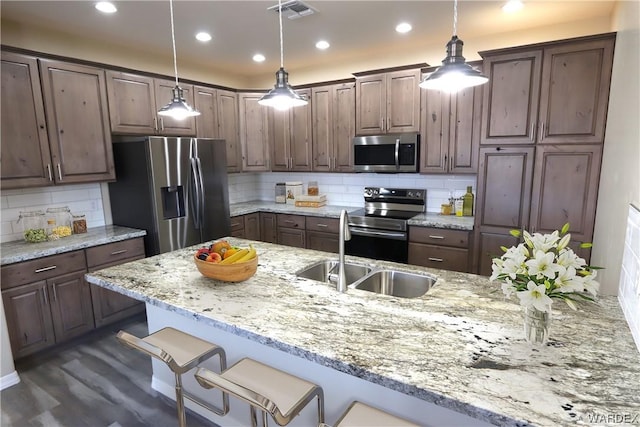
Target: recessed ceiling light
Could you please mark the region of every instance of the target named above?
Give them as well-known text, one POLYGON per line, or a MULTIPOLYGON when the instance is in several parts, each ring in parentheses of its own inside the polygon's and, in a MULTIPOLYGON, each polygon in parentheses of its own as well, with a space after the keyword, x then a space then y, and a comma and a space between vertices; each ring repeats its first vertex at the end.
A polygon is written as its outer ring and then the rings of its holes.
POLYGON ((502 8, 503 11, 507 13, 511 13, 516 12, 522 9, 524 6, 521 0, 508 0, 502 8))
POLYGON ((211 40, 212 38, 210 34, 206 32, 200 32, 195 35, 196 39, 202 42, 207 42, 211 40))
POLYGON ((114 13, 118 10, 117 9, 113 3, 105 1, 100 2, 96 3, 95 8, 101 12, 106 13, 114 13))
POLYGON ((327 41, 323 40, 319 40, 315 45, 317 49, 324 50, 330 47, 330 45, 327 41))
POLYGON ((412 26, 408 23, 404 22, 399 24, 395 28, 397 32, 402 33, 406 33, 412 30, 412 26))
POLYGON ((264 55, 257 53, 259 54, 255 54, 252 59, 256 62, 262 62, 266 59, 264 55))

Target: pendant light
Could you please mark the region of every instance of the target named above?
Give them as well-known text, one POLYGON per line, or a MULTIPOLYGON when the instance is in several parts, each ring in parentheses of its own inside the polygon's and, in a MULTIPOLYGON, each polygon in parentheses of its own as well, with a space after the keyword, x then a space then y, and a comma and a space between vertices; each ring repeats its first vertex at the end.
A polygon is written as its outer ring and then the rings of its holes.
POLYGON ((428 89, 440 90, 452 93, 465 88, 480 85, 487 82, 488 78, 478 71, 474 69, 466 63, 462 53, 463 42, 457 36, 457 0, 454 0, 454 10, 453 35, 451 39, 447 44, 447 56, 442 62, 443 65, 423 79, 419 86, 428 89))
POLYGON ((173 58, 175 78, 175 86, 172 90, 172 100, 158 111, 158 114, 162 116, 167 116, 179 120, 200 115, 200 112, 188 105, 183 95, 183 89, 179 86, 178 81, 175 38, 173 4, 173 0, 169 0, 170 6, 171 26, 171 30, 173 50, 173 58))
POLYGON ((288 73, 285 71, 283 63, 283 41, 282 18, 282 9, 281 0, 279 0, 278 5, 280 36, 280 68, 276 73, 276 83, 273 89, 262 97, 258 102, 262 105, 276 108, 278 110, 286 110, 291 107, 302 106, 308 103, 306 99, 295 92, 288 82, 288 73))

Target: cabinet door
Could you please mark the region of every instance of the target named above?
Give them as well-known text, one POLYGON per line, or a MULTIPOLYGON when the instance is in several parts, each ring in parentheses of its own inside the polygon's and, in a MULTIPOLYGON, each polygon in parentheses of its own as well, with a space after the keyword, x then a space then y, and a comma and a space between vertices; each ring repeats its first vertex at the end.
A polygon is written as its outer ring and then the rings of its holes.
POLYGON ((594 145, 546 145, 537 147, 535 165, 531 207, 530 232, 550 233, 561 228, 565 223, 569 223, 572 240, 590 242, 593 236, 599 179, 601 164, 602 146, 598 144, 594 145))
POLYGON ((469 272, 469 251, 466 249, 448 247, 409 242, 408 247, 408 263, 410 264, 446 270, 464 272, 469 272))
POLYGON ((260 240, 260 220, 259 213, 254 213, 252 214, 248 214, 244 216, 244 222, 245 238, 251 240, 260 240))
POLYGON ((599 40, 568 44, 545 49, 542 73, 540 112, 541 129, 538 141, 544 143, 603 143, 611 75, 614 41, 613 37, 605 40, 599 40))
POLYGON ((448 171, 451 173, 476 173, 478 165, 478 155, 480 135, 482 96, 482 87, 473 87, 464 89, 451 96, 450 111, 449 117, 450 121, 448 158, 448 171))
POLYGON ((338 234, 334 233, 321 232, 313 231, 307 231, 306 234, 307 244, 307 248, 310 249, 328 252, 337 253, 339 252, 339 238, 338 234))
POLYGON ((51 160, 38 67, 36 58, 3 51, 1 55, 1 124, 1 143, 0 169, 1 177, 0 184, 2 189, 18 188, 49 185, 53 184, 52 177, 51 160))
POLYGON ((230 235, 234 237, 245 238, 244 220, 244 216, 237 216, 231 218, 230 223, 230 235))
POLYGON ((422 99, 420 155, 421 159, 420 170, 421 173, 444 173, 448 172, 449 128, 450 95, 441 91, 429 90, 423 90, 421 94, 422 99))
POLYGON ((155 108, 154 85, 152 78, 138 75, 108 70, 106 72, 108 99, 111 128, 112 133, 129 134, 154 135, 157 131, 157 120, 155 108))
POLYGON ((510 229, 526 229, 528 225, 534 158, 534 147, 481 147, 480 152, 480 161, 478 175, 478 182, 476 216, 476 226, 480 227, 481 231, 499 231, 508 233, 510 229))
POLYGON ((277 218, 275 213, 259 212, 260 226, 260 240, 265 242, 272 243, 277 243, 277 218))
POLYGON ((263 94, 243 93, 239 95, 240 131, 240 137, 242 152, 242 167, 243 171, 269 171, 269 149, 268 112, 266 108, 257 103, 263 94))
POLYGON ((333 101, 335 90, 333 86, 313 87, 312 92, 313 132, 313 171, 328 171, 332 170, 332 161, 334 157, 333 149, 334 141, 333 101))
POLYGON ((218 90, 217 96, 218 128, 218 135, 226 141, 227 153, 227 172, 239 172, 242 166, 240 148, 239 128, 238 117, 238 102, 237 94, 230 91, 218 90))
POLYGON ((333 152, 334 150, 333 170, 341 172, 348 172, 353 171, 353 147, 352 143, 356 128, 355 121, 355 83, 346 83, 335 86, 335 92, 333 110, 333 152))
POLYGON ((419 69, 414 70, 409 70, 393 72, 387 74, 386 94, 386 122, 385 133, 418 132, 420 128, 420 88, 419 86, 421 73, 419 69))
POLYGON ((279 227, 277 232, 278 238, 277 243, 288 246, 303 248, 306 246, 305 233, 305 229, 296 229, 279 227))
POLYGON ((310 171, 312 168, 312 121, 311 114, 312 108, 311 89, 303 89, 297 91, 299 95, 303 96, 309 101, 307 105, 296 107, 290 109, 290 141, 291 169, 295 171, 310 171))
POLYGON ((386 128, 386 74, 379 74, 362 77, 356 79, 356 135, 376 135, 384 132, 386 128))
POLYGON ((55 337, 48 300, 45 280, 10 289, 2 292, 2 296, 9 335, 13 355, 16 359, 53 345, 55 341, 55 337))
POLYGON ((286 171, 290 169, 292 160, 290 148, 290 140, 291 136, 290 125, 290 112, 287 110, 279 110, 272 108, 268 111, 269 119, 269 130, 270 136, 269 138, 271 150, 271 171, 286 171))
POLYGON ((49 60, 41 60, 41 74, 52 158, 56 183, 65 183, 94 182, 115 179, 107 100, 105 75, 102 69, 49 60))
POLYGON ((490 233, 483 232, 476 234, 476 247, 473 271, 480 275, 489 276, 492 274, 492 258, 499 257, 504 253, 501 248, 503 246, 507 248, 518 244, 519 240, 509 234, 497 233, 490 233))
POLYGON ((482 118, 481 144, 532 144, 535 139, 540 90, 540 80, 542 56, 542 50, 491 56, 484 59, 484 73, 490 80, 484 87, 482 118))
MULTIPOLYGON (((190 117, 180 120, 165 116, 158 116, 158 133, 162 135, 181 136, 196 136, 196 128, 195 117, 190 117)), ((173 90, 175 86, 175 80, 170 80, 154 79, 154 83, 156 107, 156 112, 169 103, 173 98, 173 90)), ((193 85, 181 83, 179 84, 183 91, 183 95, 185 100, 190 106, 194 106, 194 90, 193 85)))
POLYGON ((50 279, 47 282, 54 328, 56 338, 56 342, 61 342, 89 331, 94 328, 94 323, 91 299, 89 285, 84 280, 85 271, 81 271, 50 279))
POLYGON ((219 138, 218 114, 217 109, 217 91, 214 89, 198 86, 194 86, 194 101, 195 107, 201 114, 195 118, 196 124, 196 136, 199 138, 219 138))

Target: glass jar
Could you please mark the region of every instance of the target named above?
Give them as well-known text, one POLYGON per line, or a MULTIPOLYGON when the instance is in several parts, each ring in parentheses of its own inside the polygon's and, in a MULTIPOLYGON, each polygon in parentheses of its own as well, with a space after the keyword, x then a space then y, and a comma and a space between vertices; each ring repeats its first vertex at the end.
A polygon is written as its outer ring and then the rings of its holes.
POLYGON ((72 220, 73 234, 79 234, 86 233, 87 231, 86 217, 83 213, 79 215, 74 215, 72 216, 72 220))
POLYGON ((30 243, 34 243, 47 241, 47 236, 45 228, 45 212, 41 211, 20 211, 18 222, 22 222, 24 240, 30 243))
POLYGON ((308 185, 307 192, 308 195, 311 196, 315 196, 319 195, 319 189, 317 181, 310 181, 308 185))
POLYGON ((284 183, 276 183, 275 188, 275 202, 278 203, 286 203, 286 184, 284 183))
POLYGON ((50 240, 52 240, 72 235, 72 216, 69 208, 65 206, 66 207, 50 208, 46 209, 47 227, 47 234, 50 240))

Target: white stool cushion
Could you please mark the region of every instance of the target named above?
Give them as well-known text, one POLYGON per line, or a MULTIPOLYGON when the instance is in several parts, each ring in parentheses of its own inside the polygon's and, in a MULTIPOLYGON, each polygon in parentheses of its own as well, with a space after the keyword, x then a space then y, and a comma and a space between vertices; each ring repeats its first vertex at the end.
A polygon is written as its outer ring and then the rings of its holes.
POLYGON ((347 413, 343 417, 334 427, 419 427, 418 425, 390 414, 378 409, 359 402, 354 402, 347 413))
POLYGON ((193 360, 210 351, 217 347, 217 346, 209 342, 170 327, 166 327, 142 339, 143 340, 161 349, 170 355, 176 362, 179 366, 183 367, 188 364, 193 360))

